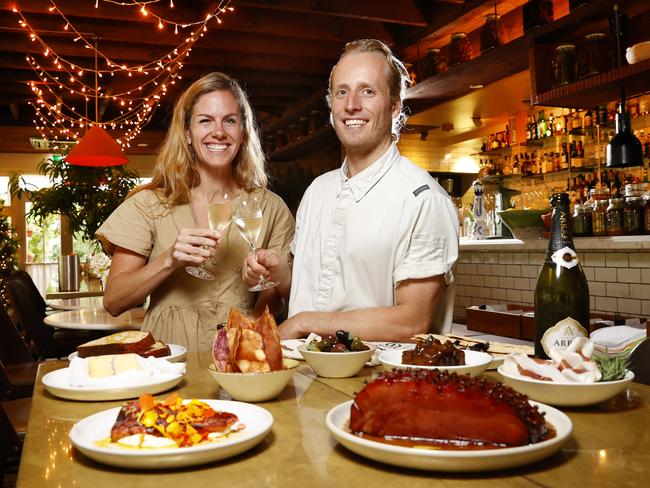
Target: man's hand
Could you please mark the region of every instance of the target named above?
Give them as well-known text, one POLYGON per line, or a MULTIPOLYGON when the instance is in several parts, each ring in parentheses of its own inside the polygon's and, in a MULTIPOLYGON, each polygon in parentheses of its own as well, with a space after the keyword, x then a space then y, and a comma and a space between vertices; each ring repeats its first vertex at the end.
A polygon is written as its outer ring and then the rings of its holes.
POLYGON ((272 250, 258 249, 255 255, 249 253, 245 259, 242 268, 242 279, 247 285, 252 286, 258 283, 260 276, 262 276, 269 281, 273 281, 279 283, 276 291, 283 297, 287 299, 291 285, 291 269, 287 261, 272 250))

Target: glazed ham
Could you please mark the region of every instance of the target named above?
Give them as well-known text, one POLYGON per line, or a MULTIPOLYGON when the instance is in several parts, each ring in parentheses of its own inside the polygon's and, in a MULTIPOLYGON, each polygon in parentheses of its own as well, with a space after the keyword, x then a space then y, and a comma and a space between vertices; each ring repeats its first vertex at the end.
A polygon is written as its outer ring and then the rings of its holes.
POLYGON ((394 371, 386 373, 367 385, 357 394, 351 409, 350 430, 356 434, 391 439, 415 440, 435 443, 497 447, 519 446, 540 441, 547 431, 543 414, 529 404, 527 397, 500 383, 433 370, 421 371, 394 371))

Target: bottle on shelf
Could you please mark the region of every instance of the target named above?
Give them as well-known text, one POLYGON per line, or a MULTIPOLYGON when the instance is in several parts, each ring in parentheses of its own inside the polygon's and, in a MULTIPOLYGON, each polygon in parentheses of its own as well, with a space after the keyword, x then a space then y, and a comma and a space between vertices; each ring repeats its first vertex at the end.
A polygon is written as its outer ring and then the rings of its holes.
POLYGON ((589 293, 588 284, 578 258, 573 241, 569 205, 569 197, 567 193, 555 193, 551 198, 552 213, 551 222, 551 235, 545 260, 538 277, 535 293, 535 356, 547 359, 551 348, 566 349, 575 337, 586 337, 589 320, 589 293))
POLYGON ((483 202, 483 194, 484 186, 479 180, 475 180, 472 185, 474 190, 474 201, 472 209, 474 218, 471 228, 471 238, 475 240, 483 239, 488 236, 487 222, 483 202))

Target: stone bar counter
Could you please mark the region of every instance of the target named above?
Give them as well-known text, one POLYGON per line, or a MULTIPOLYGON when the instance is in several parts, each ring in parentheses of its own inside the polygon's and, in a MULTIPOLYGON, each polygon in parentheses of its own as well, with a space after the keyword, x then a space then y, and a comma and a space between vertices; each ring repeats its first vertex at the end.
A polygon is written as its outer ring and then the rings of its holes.
MULTIPOLYGON (((501 239, 473 240, 462 238, 460 244, 460 253, 455 272, 457 283, 454 317, 458 321, 466 318, 465 309, 473 305, 505 303, 533 306, 537 277, 545 256, 548 240, 544 239, 523 241, 516 239, 501 239)), ((650 236, 622 236, 618 237, 597 237, 573 238, 589 286, 591 311, 608 315, 618 315, 626 317, 650 317, 650 236)))

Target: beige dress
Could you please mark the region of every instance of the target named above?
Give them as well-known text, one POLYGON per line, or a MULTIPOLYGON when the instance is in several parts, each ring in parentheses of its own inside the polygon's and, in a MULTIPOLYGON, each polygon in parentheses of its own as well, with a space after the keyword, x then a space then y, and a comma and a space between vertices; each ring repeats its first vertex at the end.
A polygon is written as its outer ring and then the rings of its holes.
MULTIPOLYGON (((231 224, 227 229, 215 256, 205 263, 205 267, 215 275, 216 279, 212 281, 201 280, 190 275, 180 267, 151 293, 149 306, 146 312, 143 329, 151 331, 155 338, 173 344, 185 346, 191 351, 210 350, 217 324, 226 321, 229 309, 234 306, 246 311, 253 308, 255 296, 247 288, 241 277, 242 264, 249 250, 248 244, 231 224)), ((197 226, 190 204, 185 204, 166 208, 154 190, 142 190, 123 202, 109 217, 96 232, 106 251, 112 255, 117 245, 152 259, 169 249, 174 243, 181 228, 191 228, 197 226)), ((294 220, 289 210, 280 197, 267 190, 256 190, 263 194, 262 204, 263 222, 257 244, 259 248, 271 249, 290 260, 290 246, 294 233, 294 220)))

